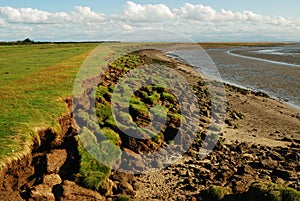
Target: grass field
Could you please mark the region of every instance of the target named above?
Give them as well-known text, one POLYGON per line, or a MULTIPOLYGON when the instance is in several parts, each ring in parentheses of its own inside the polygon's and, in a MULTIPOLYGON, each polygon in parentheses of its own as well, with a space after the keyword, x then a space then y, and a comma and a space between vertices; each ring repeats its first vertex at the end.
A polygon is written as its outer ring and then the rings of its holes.
POLYGON ((32 143, 32 136, 37 136, 37 128, 51 128, 58 131, 59 129, 57 118, 68 111, 67 105, 62 101, 67 97, 71 97, 75 78, 84 60, 93 49, 99 45, 86 43, 83 44, 77 43, 75 44, 56 44, 0 46, 0 145, 0 162, 9 155, 13 156, 17 153, 24 150, 28 144, 32 143))

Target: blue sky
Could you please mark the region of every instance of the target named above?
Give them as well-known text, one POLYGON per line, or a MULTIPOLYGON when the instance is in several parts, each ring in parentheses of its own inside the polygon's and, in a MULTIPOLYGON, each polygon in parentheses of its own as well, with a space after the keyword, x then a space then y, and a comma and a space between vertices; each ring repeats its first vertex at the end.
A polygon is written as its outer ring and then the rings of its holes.
POLYGON ((127 31, 152 28, 165 29, 178 32, 188 36, 195 40, 216 41, 267 40, 300 41, 300 0, 290 0, 284 1, 280 0, 203 0, 199 1, 191 0, 174 0, 170 1, 162 0, 151 0, 147 1, 135 0, 130 1, 120 0, 105 1, 93 0, 81 0, 63 1, 53 0, 49 1, 33 0, 0 0, 0 40, 12 40, 21 39, 25 37, 30 37, 37 40, 102 40, 127 31))
MULTIPOLYGON (((300 18, 300 0, 289 0, 285 1, 281 0, 217 0, 205 0, 199 1, 191 0, 187 1, 183 0, 150 0, 146 1, 140 0, 133 1, 142 4, 157 4, 161 3, 166 5, 171 8, 180 7, 183 3, 199 4, 207 5, 219 10, 222 9, 226 9, 234 11, 240 11, 249 10, 254 11, 257 13, 263 14, 271 16, 276 16, 291 17, 300 18)), ((0 0, 0 6, 11 6, 17 8, 28 7, 35 8, 43 10, 52 11, 72 11, 74 6, 90 6, 93 10, 107 14, 111 14, 121 12, 126 0, 113 0, 109 1, 89 0, 73 0, 69 1, 53 0, 49 1, 33 0, 0 0)))

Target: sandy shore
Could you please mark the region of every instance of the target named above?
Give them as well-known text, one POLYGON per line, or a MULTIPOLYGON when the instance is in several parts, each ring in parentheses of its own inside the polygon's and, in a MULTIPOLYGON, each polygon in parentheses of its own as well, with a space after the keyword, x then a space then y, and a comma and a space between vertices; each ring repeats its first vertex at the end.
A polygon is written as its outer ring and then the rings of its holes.
MULTIPOLYGON (((133 182, 137 189, 135 199, 140 200, 203 200, 203 195, 199 197, 211 184, 215 185, 226 186, 232 188, 233 192, 240 195, 245 194, 253 181, 258 181, 271 182, 288 185, 300 191, 300 184, 299 175, 297 171, 299 164, 298 160, 290 162, 294 168, 288 167, 287 160, 283 155, 278 154, 284 152, 287 156, 295 154, 300 150, 300 111, 292 108, 267 96, 265 93, 254 92, 229 85, 224 85, 226 92, 226 98, 228 102, 228 107, 230 111, 234 111, 237 115, 233 116, 228 112, 224 127, 222 131, 223 137, 222 136, 223 144, 215 148, 215 151, 203 160, 198 160, 199 149, 199 145, 194 145, 189 152, 182 157, 177 163, 173 164, 169 167, 158 172, 144 175, 136 176, 133 182), (293 181, 286 177, 276 176, 276 163, 280 170, 289 169, 293 181)), ((198 71, 189 66, 173 60, 160 53, 148 51, 143 53, 150 57, 169 61, 173 63, 175 67, 191 84, 195 84, 201 78, 198 71)), ((234 200, 239 200, 244 198, 232 196, 234 200)))
MULTIPOLYGON (((223 84, 226 91, 226 98, 231 108, 243 114, 244 118, 231 121, 232 126, 226 126, 223 133, 226 141, 231 142, 238 140, 242 142, 251 142, 268 146, 284 146, 292 143, 293 140, 300 139, 300 111, 285 104, 273 99, 262 93, 256 93, 249 90, 245 90, 231 85, 223 84)), ((150 57, 174 62, 177 70, 192 84, 206 76, 198 74, 200 73, 192 67, 173 60, 170 58, 158 52, 153 52, 149 51, 144 53, 150 57)))

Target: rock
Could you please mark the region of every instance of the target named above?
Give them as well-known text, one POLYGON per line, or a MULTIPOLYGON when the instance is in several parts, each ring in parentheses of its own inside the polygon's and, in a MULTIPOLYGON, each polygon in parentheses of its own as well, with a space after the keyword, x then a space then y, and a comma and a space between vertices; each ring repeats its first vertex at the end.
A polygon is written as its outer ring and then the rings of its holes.
POLYGON ((272 171, 271 175, 274 176, 276 176, 281 178, 285 180, 288 180, 289 177, 293 175, 292 174, 290 171, 276 168, 272 171))
POLYGON ((204 123, 210 123, 211 121, 211 119, 206 116, 202 115, 200 117, 200 121, 204 123))
POLYGON ((230 121, 232 120, 226 119, 225 118, 225 123, 229 126, 233 126, 234 124, 230 121))
POLYGON ((55 197, 53 193, 52 192, 52 187, 49 186, 44 184, 42 184, 35 187, 34 188, 31 192, 29 201, 35 201, 33 200, 44 201, 55 201, 55 197))
POLYGON ((277 152, 275 151, 270 151, 270 153, 269 154, 272 159, 275 160, 280 161, 285 159, 277 152))
POLYGON ((244 175, 244 174, 248 174, 252 175, 256 173, 255 172, 251 166, 247 165, 243 165, 239 167, 238 166, 237 174, 244 175))
POLYGON ((290 160, 294 162, 300 162, 300 154, 295 152, 288 154, 285 158, 287 159, 285 160, 290 160))
POLYGON ((126 157, 136 160, 142 160, 142 157, 138 154, 129 149, 125 148, 123 148, 123 150, 125 153, 124 152, 125 157, 126 157))
POLYGON ((285 185, 285 181, 284 180, 280 178, 276 178, 275 181, 276 184, 285 185))
POLYGON ((105 200, 105 198, 101 196, 98 192, 87 189, 84 188, 79 186, 75 183, 75 182, 67 181, 68 180, 64 181, 62 186, 63 190, 63 195, 61 199, 61 201, 65 201, 84 200, 88 200, 101 201, 105 200))
POLYGON ((260 161, 261 164, 263 168, 271 170, 278 166, 278 162, 269 158, 270 159, 265 159, 260 161))
POLYGON ((120 192, 118 193, 128 195, 134 196, 135 194, 135 192, 132 185, 129 183, 124 181, 120 183, 119 183, 118 187, 118 191, 116 192, 120 192))
POLYGON ((31 191, 30 196, 31 197, 29 200, 45 200, 55 201, 55 197, 52 190, 54 186, 60 184, 62 181, 59 175, 57 174, 52 174, 50 175, 46 175, 43 180, 43 183, 39 185, 34 187, 31 191))
POLYGON ((60 150, 53 150, 51 153, 47 154, 46 153, 47 163, 47 172, 50 174, 55 173, 59 173, 60 168, 62 167, 65 162, 67 158, 67 155, 66 150, 62 149, 60 150))
POLYGON ((158 158, 154 160, 153 163, 153 167, 158 168, 163 168, 163 163, 161 159, 158 158))
POLYGON ((63 181, 62 180, 58 174, 52 174, 50 175, 46 175, 44 178, 44 182, 43 182, 44 184, 49 186, 52 187, 55 185, 59 184, 63 181))

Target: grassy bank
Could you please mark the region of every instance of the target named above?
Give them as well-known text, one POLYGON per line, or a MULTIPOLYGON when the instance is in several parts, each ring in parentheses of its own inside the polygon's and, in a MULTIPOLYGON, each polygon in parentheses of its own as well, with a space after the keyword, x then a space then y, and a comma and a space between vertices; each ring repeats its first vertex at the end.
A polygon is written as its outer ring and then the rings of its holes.
POLYGON ((59 130, 57 118, 68 111, 67 106, 63 100, 72 95, 73 84, 77 73, 83 61, 88 55, 98 44, 78 44, 56 44, 0 46, 0 73, 1 77, 0 82, 0 161, 2 161, 9 156, 13 156, 17 153, 24 150, 26 146, 32 142, 32 136, 37 136, 37 130, 43 128, 51 128, 55 131, 59 130))

